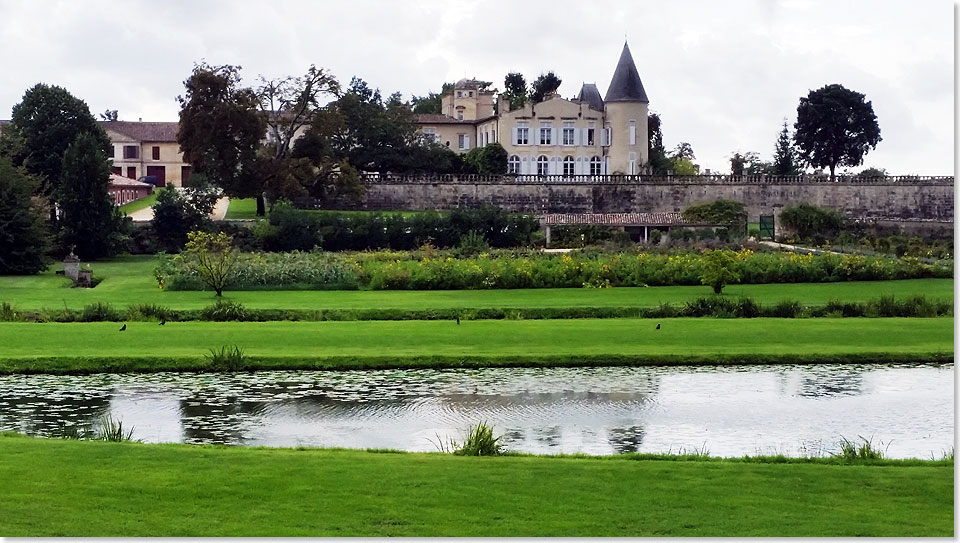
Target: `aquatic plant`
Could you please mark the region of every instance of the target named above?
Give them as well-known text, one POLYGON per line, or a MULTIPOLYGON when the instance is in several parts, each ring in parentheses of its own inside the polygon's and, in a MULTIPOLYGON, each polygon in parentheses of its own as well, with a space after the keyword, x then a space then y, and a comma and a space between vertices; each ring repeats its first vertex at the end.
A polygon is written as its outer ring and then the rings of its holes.
POLYGON ((500 442, 502 436, 494 437, 492 426, 487 425, 486 422, 481 422, 476 425, 469 427, 468 431, 463 443, 458 443, 454 441, 450 442, 453 454, 464 456, 497 456, 503 454, 504 449, 500 442))
POLYGON ((832 455, 847 460, 879 460, 884 458, 884 452, 873 445, 872 438, 868 440, 862 436, 857 435, 863 443, 859 444, 841 436, 840 449, 838 453, 832 453, 832 455))
POLYGON ((122 421, 109 415, 104 415, 98 421, 92 437, 97 440, 115 442, 132 441, 132 437, 134 430, 132 427, 125 433, 122 421))
POLYGON ((231 346, 224 345, 218 349, 210 349, 210 354, 206 356, 214 369, 225 371, 237 371, 243 368, 245 364, 245 354, 242 348, 235 345, 231 346))

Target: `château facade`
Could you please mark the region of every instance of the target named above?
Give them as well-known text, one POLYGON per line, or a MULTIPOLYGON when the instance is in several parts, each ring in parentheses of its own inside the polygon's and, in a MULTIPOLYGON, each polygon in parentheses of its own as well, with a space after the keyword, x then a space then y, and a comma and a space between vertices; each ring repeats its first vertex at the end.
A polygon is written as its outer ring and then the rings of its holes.
POLYGON ((648 141, 647 120, 649 101, 626 42, 606 94, 602 98, 596 84, 584 84, 575 99, 565 99, 554 93, 549 95, 540 103, 527 103, 521 108, 510 110, 508 98, 483 89, 478 81, 464 79, 456 82, 450 91, 442 97, 442 114, 417 115, 418 130, 427 137, 460 153, 495 142, 499 143, 506 149, 508 157, 508 173, 523 175, 582 175, 639 174, 648 162, 648 141))

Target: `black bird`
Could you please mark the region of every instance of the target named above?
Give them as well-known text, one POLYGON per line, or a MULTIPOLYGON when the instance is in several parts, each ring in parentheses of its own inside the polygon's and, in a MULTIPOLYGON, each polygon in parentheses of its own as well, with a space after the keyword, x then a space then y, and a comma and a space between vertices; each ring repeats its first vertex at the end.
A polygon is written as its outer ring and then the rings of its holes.
POLYGON ((159 325, 162 326, 166 324, 166 322, 165 318, 160 321, 159 325))
POLYGON ((125 331, 127 327, 126 324, 123 324, 119 331, 125 331))
POLYGON ((460 325, 460 318, 458 315, 456 318, 456 324, 459 325, 460 325))
POLYGON ((657 327, 656 325, 656 330, 660 330, 661 329, 661 325, 658 321, 657 327))

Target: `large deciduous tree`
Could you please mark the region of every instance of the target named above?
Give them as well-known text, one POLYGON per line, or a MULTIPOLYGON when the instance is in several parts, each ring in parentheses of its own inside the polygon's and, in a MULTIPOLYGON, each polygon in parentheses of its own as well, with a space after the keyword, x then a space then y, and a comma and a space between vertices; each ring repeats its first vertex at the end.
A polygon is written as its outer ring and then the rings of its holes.
POLYGON ((125 225, 123 216, 109 195, 110 166, 97 135, 91 133, 80 133, 66 150, 62 160, 62 174, 57 196, 61 209, 62 240, 65 247, 74 246, 78 256, 89 259, 96 259, 115 255, 122 249, 125 238, 125 225))
POLYGON ((7 157, 0 157, 0 274, 33 274, 44 270, 49 262, 47 255, 50 245, 50 237, 45 223, 43 210, 34 202, 32 196, 39 186, 38 180, 21 168, 14 167, 7 157))
POLYGON ((10 124, 3 128, 0 150, 9 157, 14 166, 21 166, 40 180, 39 193, 55 199, 61 176, 65 151, 81 133, 91 134, 97 149, 105 153, 111 144, 108 137, 91 113, 86 103, 72 95, 64 88, 40 83, 26 91, 21 102, 13 107, 10 124))
POLYGON ((562 83, 561 79, 557 77, 553 71, 549 71, 548 73, 540 75, 531 85, 529 96, 530 101, 535 104, 543 101, 545 97, 549 94, 557 91, 562 83))
POLYGON ((668 171, 672 169, 673 164, 667 154, 663 143, 662 132, 662 122, 658 113, 649 113, 647 122, 648 124, 648 152, 650 172, 654 175, 666 175, 668 171))
POLYGON ((260 97, 251 89, 240 86, 239 66, 212 66, 202 63, 195 66, 191 76, 184 82, 186 94, 177 98, 181 106, 178 139, 185 161, 191 164, 196 172, 205 174, 212 183, 222 189, 228 196, 240 198, 256 197, 258 215, 265 214, 264 187, 259 156, 261 142, 266 134, 267 122, 260 110, 260 97))
POLYGON ((865 100, 865 95, 847 89, 838 84, 831 84, 811 92, 800 100, 794 138, 802 160, 815 167, 829 167, 831 179, 835 178, 835 170, 838 165, 853 167, 862 164, 864 155, 881 141, 880 130, 871 102, 865 100))

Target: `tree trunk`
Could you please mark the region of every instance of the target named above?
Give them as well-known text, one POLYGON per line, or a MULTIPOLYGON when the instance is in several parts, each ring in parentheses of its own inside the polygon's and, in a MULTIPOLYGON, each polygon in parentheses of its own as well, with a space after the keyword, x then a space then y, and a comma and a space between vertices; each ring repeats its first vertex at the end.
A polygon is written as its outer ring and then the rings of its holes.
POLYGON ((257 208, 256 215, 259 217, 265 217, 265 202, 264 197, 262 193, 257 195, 257 208))
POLYGON ((218 297, 222 297, 222 289, 220 288, 215 288, 216 296, 218 297))
POLYGON ((831 164, 830 167, 830 178, 831 182, 835 181, 835 170, 836 164, 831 164))

